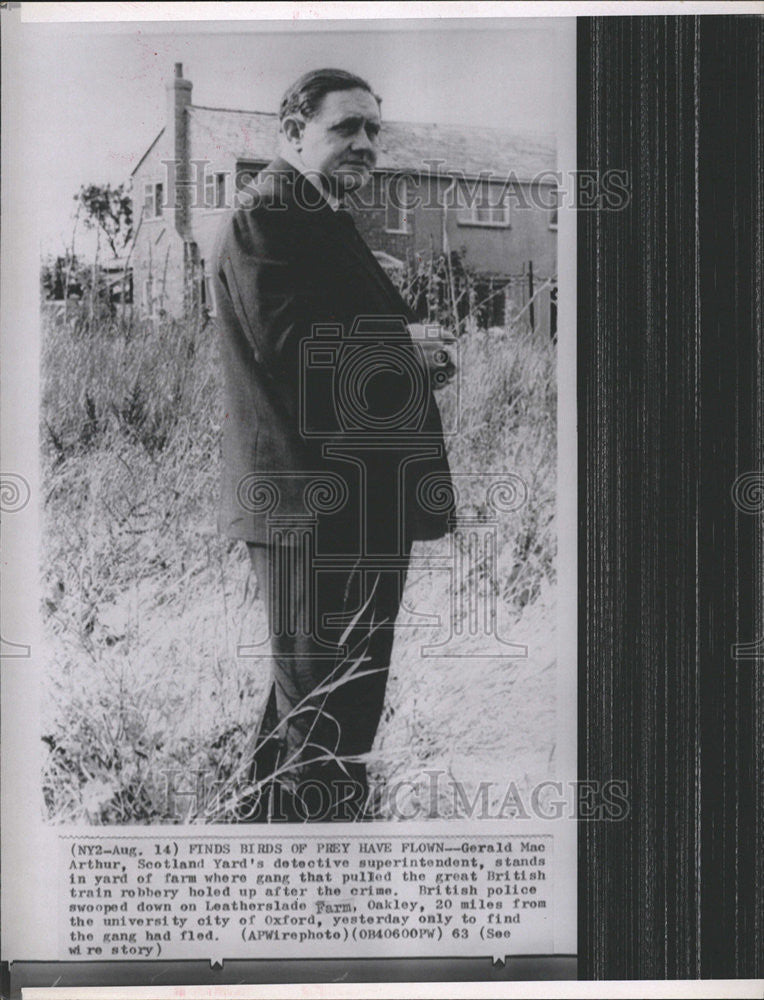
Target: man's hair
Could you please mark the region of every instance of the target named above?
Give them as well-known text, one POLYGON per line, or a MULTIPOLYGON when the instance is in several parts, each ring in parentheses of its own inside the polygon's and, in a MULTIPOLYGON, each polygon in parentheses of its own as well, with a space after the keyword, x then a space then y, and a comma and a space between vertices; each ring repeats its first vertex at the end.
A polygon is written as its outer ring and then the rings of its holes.
POLYGON ((288 88, 282 99, 279 110, 279 118, 282 122, 287 115, 298 114, 308 121, 318 113, 324 97, 331 92, 348 90, 360 88, 368 92, 381 104, 381 99, 374 93, 368 82, 352 73, 338 69, 322 69, 307 72, 288 88))

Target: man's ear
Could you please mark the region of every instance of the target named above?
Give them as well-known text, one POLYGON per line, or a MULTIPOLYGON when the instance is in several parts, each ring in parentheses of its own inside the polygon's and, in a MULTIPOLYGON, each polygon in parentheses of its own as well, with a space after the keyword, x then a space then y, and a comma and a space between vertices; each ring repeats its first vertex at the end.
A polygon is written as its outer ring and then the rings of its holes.
POLYGON ((299 118, 291 115, 284 118, 282 122, 282 132, 289 143, 299 152, 302 146, 302 136, 304 128, 304 122, 299 118))

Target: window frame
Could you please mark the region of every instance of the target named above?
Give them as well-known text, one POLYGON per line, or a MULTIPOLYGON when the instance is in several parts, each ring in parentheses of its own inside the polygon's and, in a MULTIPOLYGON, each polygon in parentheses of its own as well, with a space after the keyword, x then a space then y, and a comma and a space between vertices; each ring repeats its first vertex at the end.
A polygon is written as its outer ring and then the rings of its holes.
POLYGON ((228 179, 227 171, 209 171, 205 174, 204 187, 204 209, 208 211, 218 211, 226 208, 226 202, 228 179))
POLYGON ((144 191, 143 210, 143 215, 144 221, 150 221, 163 218, 163 205, 164 187, 162 181, 144 181, 143 187, 144 191))
POLYGON ((385 232, 393 234, 412 234, 411 215, 408 204, 410 178, 407 174, 396 173, 386 175, 384 183, 385 223, 385 232), (400 195, 402 190, 401 204, 395 206, 390 199, 390 184, 394 179, 396 184, 396 194, 400 195), (389 225, 389 214, 392 207, 397 211, 399 222, 403 222, 401 226, 394 227, 389 225))
POLYGON ((482 203, 485 193, 490 193, 492 188, 499 188, 499 184, 495 184, 489 179, 480 179, 479 187, 475 189, 479 193, 479 198, 472 198, 470 204, 465 203, 466 193, 463 187, 457 184, 457 204, 456 217, 457 225, 466 227, 500 229, 508 229, 512 227, 511 208, 509 200, 509 192, 505 190, 506 185, 502 184, 501 188, 504 192, 502 201, 498 205, 490 202, 487 206, 482 203), (490 214, 501 208, 504 218, 498 221, 492 217, 487 220, 478 218, 479 211, 487 209, 490 214))
POLYGON ((154 186, 153 182, 145 181, 143 187, 144 191, 143 206, 143 213, 144 219, 149 219, 153 218, 153 215, 155 203, 154 186))
POLYGON ((559 197, 557 188, 552 187, 551 190, 555 200, 555 204, 553 208, 548 209, 548 228, 553 231, 557 231, 558 227, 559 197))

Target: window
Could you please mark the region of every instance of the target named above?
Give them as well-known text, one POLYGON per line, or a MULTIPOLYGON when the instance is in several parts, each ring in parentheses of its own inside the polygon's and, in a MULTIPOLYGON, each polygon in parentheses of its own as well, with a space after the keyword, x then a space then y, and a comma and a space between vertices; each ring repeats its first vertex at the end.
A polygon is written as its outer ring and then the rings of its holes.
POLYGON ((411 233, 410 216, 408 205, 408 178, 401 175, 392 175, 387 180, 385 206, 386 211, 385 222, 385 227, 388 232, 411 233))
POLYGON ((492 227, 510 227, 510 209, 508 197, 504 185, 482 182, 471 186, 465 183, 458 186, 459 208, 457 220, 460 225, 466 225, 492 227))
POLYGON ((556 189, 552 189, 551 194, 554 201, 554 206, 549 211, 549 228, 556 231, 558 227, 558 194, 556 189))
POLYGON ((144 200, 143 211, 144 219, 151 219, 163 217, 163 184, 160 182, 149 182, 144 185, 144 200))
POLYGON ((208 173, 205 177, 205 207, 209 209, 220 209, 226 207, 226 176, 225 172, 216 172, 214 173, 208 173))

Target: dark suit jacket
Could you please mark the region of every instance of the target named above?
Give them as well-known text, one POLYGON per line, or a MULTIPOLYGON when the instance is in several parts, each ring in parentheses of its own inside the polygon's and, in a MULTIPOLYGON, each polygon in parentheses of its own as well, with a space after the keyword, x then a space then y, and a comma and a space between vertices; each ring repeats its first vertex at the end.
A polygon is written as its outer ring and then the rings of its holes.
POLYGON ((414 317, 345 212, 336 213, 302 174, 280 158, 262 172, 251 191, 253 207, 234 211, 222 226, 216 250, 213 279, 225 390, 220 530, 231 537, 260 543, 268 540, 267 517, 303 515, 316 508, 305 501, 316 472, 340 476, 347 489, 341 518, 356 523, 365 504, 371 522, 403 516, 410 538, 435 538, 449 530, 453 501, 440 417, 425 368, 405 326, 414 317), (270 482, 277 488, 278 500, 259 487, 270 482), (420 493, 426 479, 434 489, 427 497, 420 493))

